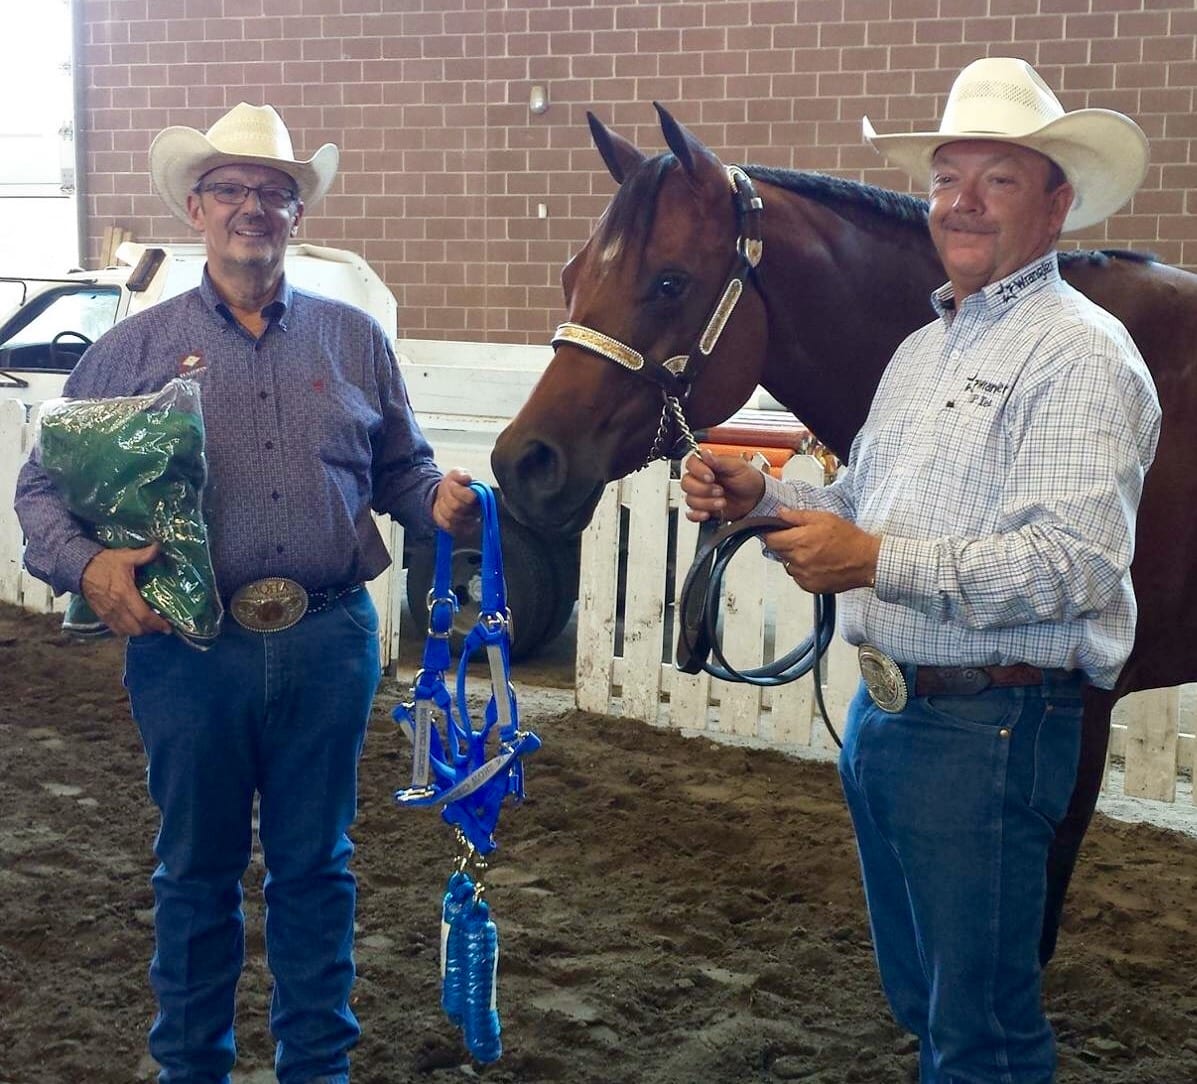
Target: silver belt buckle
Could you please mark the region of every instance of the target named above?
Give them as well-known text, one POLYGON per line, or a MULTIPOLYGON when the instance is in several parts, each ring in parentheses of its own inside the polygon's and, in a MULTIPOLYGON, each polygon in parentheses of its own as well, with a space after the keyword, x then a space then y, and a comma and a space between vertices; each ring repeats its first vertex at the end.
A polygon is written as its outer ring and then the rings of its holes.
POLYGON ((234 593, 229 609, 237 623, 249 630, 257 632, 277 632, 296 625, 308 610, 308 598, 306 590, 297 581, 281 577, 268 577, 245 584, 234 593))
POLYGON ((908 703, 908 690, 901 667, 890 657, 871 645, 864 644, 858 648, 858 659, 859 667, 869 695, 878 708, 889 713, 900 713, 908 703))

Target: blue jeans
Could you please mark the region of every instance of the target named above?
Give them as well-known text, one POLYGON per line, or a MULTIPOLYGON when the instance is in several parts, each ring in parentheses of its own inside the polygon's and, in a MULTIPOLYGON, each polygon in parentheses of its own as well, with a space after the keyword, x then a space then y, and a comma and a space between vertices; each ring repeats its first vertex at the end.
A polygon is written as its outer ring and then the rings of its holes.
POLYGON ((275 1068, 280 1084, 348 1081, 348 1053, 361 1032, 348 1003, 354 977, 353 934, 356 889, 347 865, 354 848, 346 833, 356 814, 357 768, 380 669, 377 614, 367 592, 361 589, 283 632, 263 634, 246 631, 228 617, 212 648, 199 652, 172 636, 132 637, 126 651, 125 682, 148 759, 148 789, 162 816, 154 851, 160 863, 154 874, 156 948, 149 975, 160 1008, 148 1039, 151 1053, 161 1067, 159 1084, 227 1084, 235 1060, 234 997, 245 954, 241 880, 251 856, 253 803, 259 795, 259 835, 267 872, 264 885, 267 959, 275 982, 269 1017, 277 1045, 275 1068))
POLYGON ((1080 679, 1066 678, 1031 687, 992 689, 973 695, 912 697, 901 714, 888 714, 875 706, 862 685, 850 707, 840 759, 840 775, 856 833, 873 940, 883 987, 897 1021, 920 1039, 920 1084, 1047 1084, 1055 1078, 1055 1040, 1041 1004, 1041 970, 1038 955, 1046 888, 1045 863, 1054 828, 1068 806, 1078 762, 1082 705, 1080 679))

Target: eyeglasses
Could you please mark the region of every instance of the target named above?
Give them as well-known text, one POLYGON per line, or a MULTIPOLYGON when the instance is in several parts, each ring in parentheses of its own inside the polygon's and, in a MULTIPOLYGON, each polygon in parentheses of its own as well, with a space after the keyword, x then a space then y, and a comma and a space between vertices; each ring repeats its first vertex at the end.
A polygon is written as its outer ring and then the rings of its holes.
POLYGON ((251 192, 257 193, 260 202, 263 206, 275 209, 281 209, 290 206, 298 196, 292 189, 276 186, 251 186, 228 182, 215 182, 196 187, 196 192, 207 192, 213 195, 216 201, 228 205, 239 205, 245 202, 251 192))

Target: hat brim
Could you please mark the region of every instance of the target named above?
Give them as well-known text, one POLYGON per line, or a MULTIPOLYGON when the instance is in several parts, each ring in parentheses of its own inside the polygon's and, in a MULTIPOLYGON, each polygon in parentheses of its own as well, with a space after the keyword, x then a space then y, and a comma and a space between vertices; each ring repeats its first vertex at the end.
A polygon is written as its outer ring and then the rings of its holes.
POLYGON ((339 151, 333 143, 326 143, 309 159, 292 161, 271 157, 229 153, 216 149, 200 131, 184 126, 166 128, 156 136, 150 147, 150 175, 153 186, 173 214, 189 225, 187 197, 201 177, 208 172, 223 165, 240 164, 262 165, 285 172, 294 179, 301 201, 309 208, 323 198, 335 177, 339 161, 339 151))
POLYGON ((976 131, 959 133, 931 132, 878 135, 867 117, 862 120, 864 138, 891 164, 905 171, 916 183, 925 186, 930 182, 932 157, 939 146, 973 139, 1017 144, 1042 153, 1060 166, 1075 192, 1074 202, 1062 227, 1064 231, 1079 230, 1098 224, 1124 206, 1142 183, 1148 168, 1149 148, 1146 136, 1135 123, 1120 113, 1102 109, 1084 109, 1067 114, 1024 136, 976 131))

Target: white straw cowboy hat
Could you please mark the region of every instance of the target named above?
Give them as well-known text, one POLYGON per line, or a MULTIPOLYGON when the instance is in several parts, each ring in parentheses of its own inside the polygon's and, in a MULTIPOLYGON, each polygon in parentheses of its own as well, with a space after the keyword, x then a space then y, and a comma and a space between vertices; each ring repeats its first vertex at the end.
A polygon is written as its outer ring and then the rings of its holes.
POLYGON ((1063 230, 1077 230, 1099 223, 1124 205, 1143 181, 1148 165, 1148 139, 1134 121, 1118 112, 1088 107, 1067 114, 1052 91, 1030 65, 1018 58, 981 58, 963 69, 951 87, 938 132, 878 135, 867 117, 863 119, 863 137, 892 164, 903 169, 919 184, 926 184, 931 176, 931 158, 938 147, 957 140, 980 139, 1014 143, 1042 153, 1060 166, 1076 193, 1063 230))
POLYGON ((307 161, 296 160, 290 135, 278 113, 271 106, 255 106, 241 102, 212 125, 206 134, 186 126, 168 127, 156 136, 150 147, 150 176, 154 187, 171 211, 183 221, 188 222, 187 195, 204 174, 220 166, 230 164, 255 164, 279 169, 294 179, 301 200, 310 207, 324 195, 335 177, 340 154, 334 144, 326 143, 307 161))

